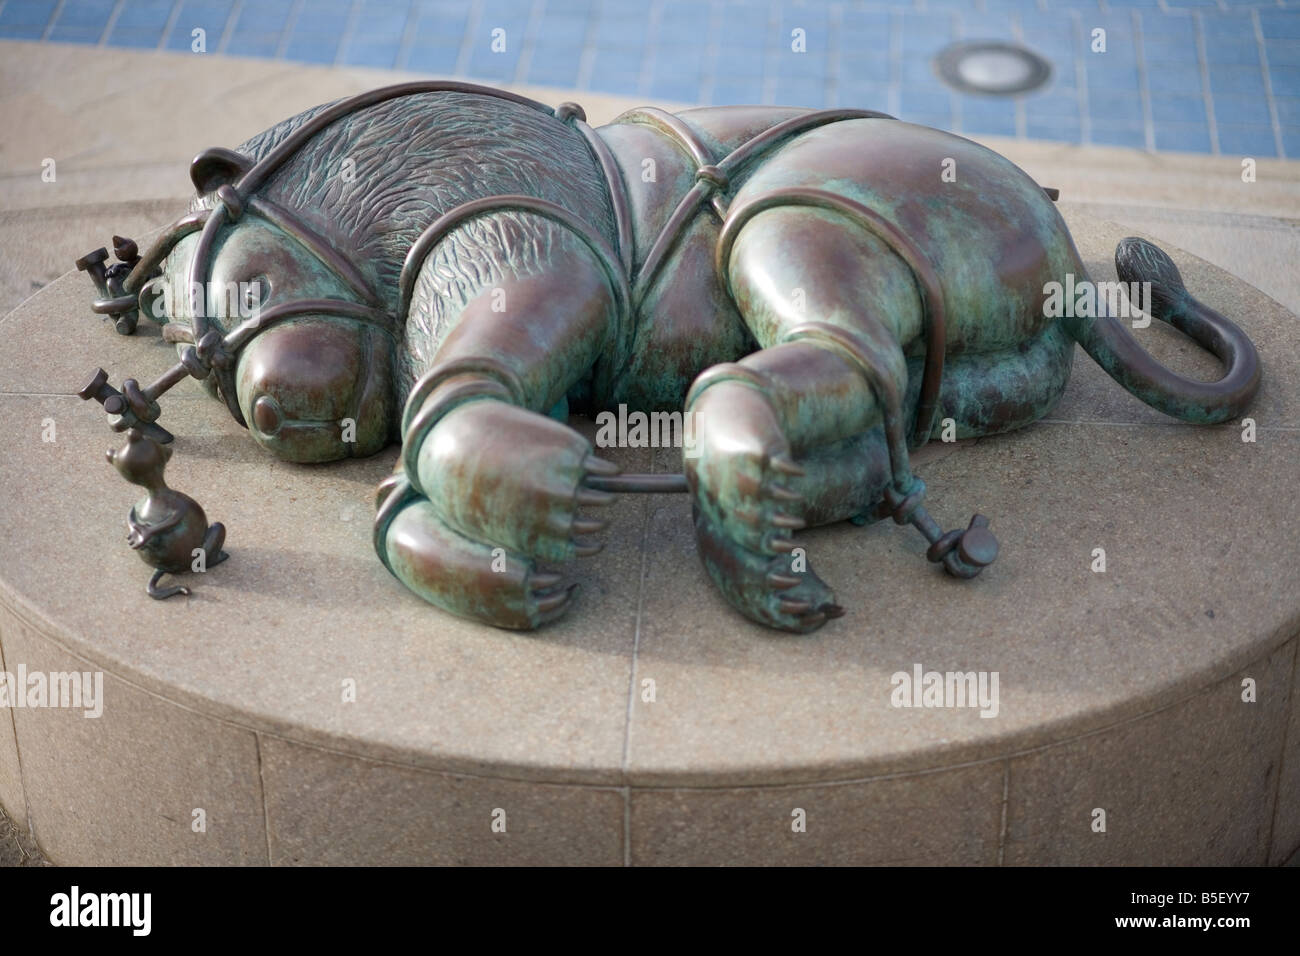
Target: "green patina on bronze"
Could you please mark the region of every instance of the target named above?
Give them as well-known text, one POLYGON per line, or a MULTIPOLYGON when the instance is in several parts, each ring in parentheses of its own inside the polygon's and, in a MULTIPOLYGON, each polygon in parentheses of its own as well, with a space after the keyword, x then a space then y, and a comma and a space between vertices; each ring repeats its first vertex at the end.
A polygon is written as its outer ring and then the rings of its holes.
POLYGON ((147 586, 147 593, 156 600, 191 592, 184 586, 158 587, 159 580, 166 573, 177 574, 214 566, 228 558, 222 548, 226 531, 221 523, 208 524, 204 511, 192 498, 167 486, 164 479, 165 466, 172 453, 169 447, 132 428, 127 431, 128 442, 120 449, 107 451, 107 459, 127 481, 142 486, 148 493, 131 510, 128 520, 128 543, 155 572, 147 586))
POLYGON ((564 613, 574 587, 539 565, 595 554, 605 523, 592 514, 622 491, 690 492, 702 564, 728 601, 752 620, 803 633, 844 612, 794 542, 803 526, 889 517, 917 528, 931 544, 926 556, 957 577, 973 577, 996 558, 997 545, 982 515, 946 534, 927 513, 908 453, 949 427, 958 438, 997 434, 1041 419, 1062 395, 1077 342, 1120 384, 1156 409, 1191 422, 1216 423, 1239 416, 1259 387, 1258 359, 1247 336, 1188 294, 1171 260, 1148 242, 1128 238, 1115 253, 1121 281, 1152 283, 1152 311, 1221 358, 1227 373, 1215 384, 1186 380, 1153 361, 1114 316, 1058 314, 1048 304, 1051 283, 1085 284, 1089 278, 1050 194, 1004 158, 966 139, 868 111, 747 107, 633 111, 596 130, 572 103, 553 109, 504 91, 436 81, 387 88, 301 113, 232 150, 208 149, 191 166, 199 199, 147 254, 116 238, 117 264, 101 249, 78 261, 100 288, 94 308, 128 335, 170 282, 262 289, 253 316, 213 316, 209 303, 173 295, 164 333, 178 345, 180 362, 152 385, 111 388, 101 371, 82 393, 103 403, 114 427, 152 445, 172 437, 158 424, 157 396, 188 375, 201 380, 266 449, 287 460, 317 462, 373 453, 394 439, 404 443, 397 471, 378 488, 374 546, 389 570, 416 594, 449 611, 507 628, 534 628, 564 613), (620 407, 690 415, 694 442, 678 475, 626 475, 599 457, 566 417, 620 407))

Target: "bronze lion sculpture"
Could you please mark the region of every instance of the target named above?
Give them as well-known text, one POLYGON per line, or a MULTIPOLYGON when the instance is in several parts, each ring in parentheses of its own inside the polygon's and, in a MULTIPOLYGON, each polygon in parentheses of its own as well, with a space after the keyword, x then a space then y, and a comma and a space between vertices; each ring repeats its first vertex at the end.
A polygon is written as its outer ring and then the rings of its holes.
POLYGON ((128 380, 119 394, 99 378, 85 389, 124 424, 170 438, 157 424, 157 395, 188 375, 199 379, 272 455, 303 463, 370 455, 396 440, 403 444, 396 472, 379 486, 373 544, 388 569, 412 591, 444 610, 506 628, 535 628, 565 611, 573 586, 540 565, 595 554, 605 523, 591 516, 621 491, 688 491, 703 565, 727 601, 753 621, 804 633, 843 613, 792 537, 803 526, 889 517, 914 525, 930 542, 927 557, 958 577, 972 577, 996 558, 997 544, 982 516, 946 534, 928 514, 908 454, 946 428, 948 437, 984 436, 1022 427, 1049 412, 1066 386, 1076 341, 1120 384, 1157 410, 1192 422, 1223 422, 1245 410, 1260 383, 1256 350, 1238 327, 1192 298, 1167 255, 1141 239, 1124 240, 1115 254, 1121 280, 1149 290, 1149 311, 1212 350, 1226 366, 1221 380, 1205 384, 1174 375, 1139 347, 1107 304, 1072 292, 1089 286, 1086 270, 1049 192, 1000 155, 961 137, 868 111, 749 107, 633 111, 596 130, 572 103, 554 109, 514 94, 450 81, 395 85, 306 111, 231 149, 208 149, 191 164, 197 201, 145 254, 117 239, 119 262, 106 269, 104 249, 81 260, 102 291, 94 307, 129 334, 142 311, 159 319, 182 361, 147 390, 128 380), (690 427, 680 475, 621 475, 566 419, 618 408, 683 413, 690 427), (203 294, 165 295, 169 282, 186 288, 256 286, 259 307, 239 322, 214 313, 203 294))

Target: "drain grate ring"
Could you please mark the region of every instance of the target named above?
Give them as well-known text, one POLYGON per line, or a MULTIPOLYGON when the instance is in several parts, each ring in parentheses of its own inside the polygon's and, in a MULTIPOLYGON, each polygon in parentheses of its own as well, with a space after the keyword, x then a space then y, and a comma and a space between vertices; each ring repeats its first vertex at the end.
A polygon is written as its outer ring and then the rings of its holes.
POLYGON ((1050 63, 1038 54, 1024 47, 1000 41, 976 41, 952 44, 939 52, 933 60, 935 71, 947 85, 961 92, 1001 96, 1009 96, 1034 90, 1046 83, 1052 73, 1050 63))

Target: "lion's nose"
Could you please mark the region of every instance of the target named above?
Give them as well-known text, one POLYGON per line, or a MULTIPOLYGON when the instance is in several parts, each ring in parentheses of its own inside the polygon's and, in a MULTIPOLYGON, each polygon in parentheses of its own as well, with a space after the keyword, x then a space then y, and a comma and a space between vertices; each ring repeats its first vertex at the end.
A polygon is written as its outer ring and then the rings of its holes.
POLYGON ((276 400, 269 395, 262 395, 256 400, 253 410, 253 417, 255 426, 260 433, 268 437, 274 436, 281 428, 283 421, 283 412, 276 400))

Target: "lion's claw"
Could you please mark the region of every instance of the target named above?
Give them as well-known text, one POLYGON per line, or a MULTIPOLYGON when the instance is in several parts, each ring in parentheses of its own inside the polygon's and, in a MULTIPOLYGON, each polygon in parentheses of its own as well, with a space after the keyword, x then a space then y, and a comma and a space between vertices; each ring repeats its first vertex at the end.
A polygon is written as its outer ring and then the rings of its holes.
POLYGON ((611 477, 621 473, 621 468, 614 463, 594 455, 588 454, 582 463, 584 470, 593 475, 604 477, 611 477))
POLYGON ((795 557, 784 554, 774 556, 742 548, 735 541, 727 539, 721 530, 697 508, 695 518, 697 541, 701 558, 710 576, 728 601, 749 618, 765 625, 797 633, 809 633, 830 619, 844 615, 844 610, 835 602, 833 593, 803 561, 800 566, 804 570, 795 570, 795 557))
POLYGON ((537 591, 531 592, 530 596, 535 602, 536 611, 539 618, 539 623, 546 623, 562 615, 567 608, 573 594, 578 587, 577 583, 571 583, 557 590, 550 590, 545 592, 537 591))

